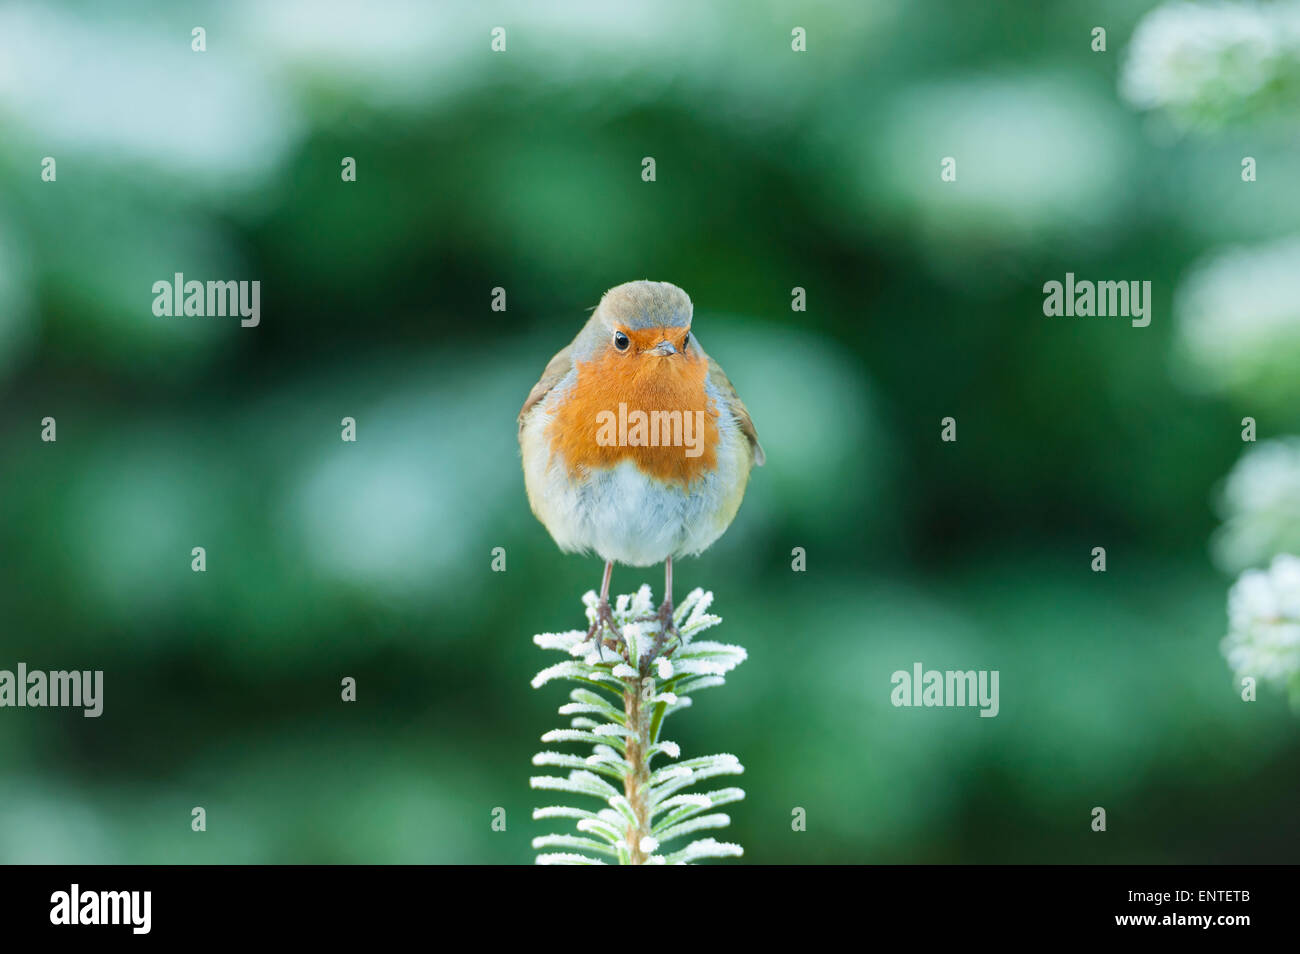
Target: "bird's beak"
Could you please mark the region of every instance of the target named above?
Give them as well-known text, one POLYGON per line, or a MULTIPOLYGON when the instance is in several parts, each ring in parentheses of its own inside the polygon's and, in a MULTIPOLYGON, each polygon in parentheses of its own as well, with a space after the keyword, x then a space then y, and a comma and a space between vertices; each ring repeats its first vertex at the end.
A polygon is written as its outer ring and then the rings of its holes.
POLYGON ((677 350, 671 342, 666 340, 661 342, 646 353, 662 356, 667 356, 677 354, 677 350))

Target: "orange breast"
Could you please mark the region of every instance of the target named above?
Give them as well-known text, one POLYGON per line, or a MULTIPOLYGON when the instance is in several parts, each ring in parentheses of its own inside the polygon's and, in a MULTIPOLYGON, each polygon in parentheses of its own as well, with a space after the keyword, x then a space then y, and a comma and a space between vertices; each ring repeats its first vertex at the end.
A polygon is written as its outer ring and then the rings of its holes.
POLYGON ((548 433, 552 455, 559 453, 575 477, 587 469, 611 467, 627 459, 635 461, 641 471, 660 480, 685 486, 717 466, 718 412, 704 389, 708 364, 693 352, 667 356, 618 352, 611 347, 595 359, 577 364, 577 380, 556 410, 548 433))

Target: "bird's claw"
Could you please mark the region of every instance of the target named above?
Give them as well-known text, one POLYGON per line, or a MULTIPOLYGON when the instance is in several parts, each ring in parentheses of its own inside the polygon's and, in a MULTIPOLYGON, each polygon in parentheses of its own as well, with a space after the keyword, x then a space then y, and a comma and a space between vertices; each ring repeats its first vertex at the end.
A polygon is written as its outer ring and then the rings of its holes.
POLYGON ((603 662, 604 637, 597 638, 602 627, 607 627, 612 635, 617 639, 622 640, 622 634, 615 623, 611 605, 607 600, 602 600, 596 605, 596 618, 591 625, 587 634, 588 640, 595 640, 598 656, 603 662))
POLYGON ((674 638, 679 646, 682 638, 674 619, 674 606, 670 600, 666 600, 659 609, 655 619, 660 623, 660 631, 656 639, 654 650, 650 657, 651 661, 657 658, 663 648, 665 641, 670 637, 674 638))

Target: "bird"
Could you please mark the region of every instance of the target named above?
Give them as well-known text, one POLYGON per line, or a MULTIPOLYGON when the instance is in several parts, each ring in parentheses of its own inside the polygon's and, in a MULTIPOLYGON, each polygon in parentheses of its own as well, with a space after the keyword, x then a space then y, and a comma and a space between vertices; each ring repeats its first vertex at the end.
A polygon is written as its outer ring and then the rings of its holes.
MULTIPOLYGON (((766 462, 752 418, 723 370, 704 350, 692 329, 693 303, 685 291, 669 282, 638 280, 610 287, 571 343, 553 356, 526 398, 518 417, 518 435, 527 495, 531 509, 562 551, 598 555, 605 563, 590 639, 596 639, 603 625, 614 639, 622 639, 608 600, 614 564, 638 567, 665 564, 665 598, 656 615, 661 625, 652 659, 668 637, 681 638, 673 619, 673 559, 703 553, 730 526, 740 507, 752 468, 766 462)), ((595 645, 602 658, 607 637, 601 634, 595 645)))

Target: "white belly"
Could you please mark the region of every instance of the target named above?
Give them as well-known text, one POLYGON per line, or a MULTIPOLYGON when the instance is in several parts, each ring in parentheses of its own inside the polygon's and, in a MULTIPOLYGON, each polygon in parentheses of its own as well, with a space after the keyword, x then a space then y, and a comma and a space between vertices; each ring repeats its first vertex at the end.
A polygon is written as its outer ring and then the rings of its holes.
POLYGON ((573 478, 559 456, 552 459, 544 432, 550 416, 541 408, 528 419, 521 435, 525 481, 532 509, 563 551, 596 553, 603 559, 631 566, 648 566, 672 557, 698 554, 712 544, 727 528, 740 506, 750 464, 745 446, 733 420, 719 420, 723 435, 717 450, 718 469, 694 481, 685 491, 645 476, 629 459, 610 468, 590 471, 583 479, 573 478))

